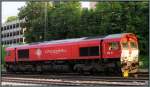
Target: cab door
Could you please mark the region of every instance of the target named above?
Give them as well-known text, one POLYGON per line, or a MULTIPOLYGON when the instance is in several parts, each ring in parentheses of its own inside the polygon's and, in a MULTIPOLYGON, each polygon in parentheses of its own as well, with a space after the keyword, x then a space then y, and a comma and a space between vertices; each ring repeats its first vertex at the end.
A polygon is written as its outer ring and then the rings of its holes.
POLYGON ((105 47, 103 49, 104 55, 103 53, 104 56, 102 57, 107 58, 120 58, 120 52, 121 54, 120 45, 119 41, 108 41, 106 42, 105 40, 103 47, 105 47))

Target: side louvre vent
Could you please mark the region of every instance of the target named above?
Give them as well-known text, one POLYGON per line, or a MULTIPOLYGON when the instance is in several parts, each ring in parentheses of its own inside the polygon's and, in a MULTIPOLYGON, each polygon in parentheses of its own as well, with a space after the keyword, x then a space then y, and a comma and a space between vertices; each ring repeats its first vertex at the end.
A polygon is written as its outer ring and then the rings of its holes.
POLYGON ((93 46, 91 47, 82 47, 78 50, 80 50, 79 53, 80 51, 80 56, 99 56, 99 46, 93 46))
POLYGON ((24 49, 22 50, 18 50, 18 58, 29 58, 29 49, 24 49))

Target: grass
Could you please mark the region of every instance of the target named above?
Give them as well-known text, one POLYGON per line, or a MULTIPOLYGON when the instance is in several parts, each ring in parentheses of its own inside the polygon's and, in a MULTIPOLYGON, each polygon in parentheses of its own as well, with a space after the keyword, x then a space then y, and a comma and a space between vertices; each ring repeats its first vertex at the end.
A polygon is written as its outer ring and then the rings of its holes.
POLYGON ((139 56, 139 60, 140 66, 139 67, 143 69, 144 68, 148 69, 149 67, 149 56, 147 55, 141 55, 139 56))

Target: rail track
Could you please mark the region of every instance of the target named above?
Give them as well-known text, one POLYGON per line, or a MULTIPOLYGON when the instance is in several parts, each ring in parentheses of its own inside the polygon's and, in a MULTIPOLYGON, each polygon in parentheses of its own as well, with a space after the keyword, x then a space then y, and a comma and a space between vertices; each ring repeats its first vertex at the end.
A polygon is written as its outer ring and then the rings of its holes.
POLYGON ((133 85, 131 86, 135 85, 133 86, 138 85, 138 86, 141 85, 148 85, 148 81, 146 80, 138 80, 140 79, 136 80, 129 80, 117 79, 119 80, 109 79, 110 80, 106 79, 92 80, 93 81, 89 80, 87 80, 83 79, 85 80, 81 79, 83 80, 79 79, 81 80, 77 79, 79 80, 75 79, 77 80, 73 79, 75 80, 71 79, 61 79, 63 78, 59 79, 43 79, 39 78, 41 79, 35 78, 24 78, 8 77, 2 77, 2 82, 10 82, 25 83, 40 84, 47 84, 52 85, 50 84, 61 85, 129 85, 127 86, 131 85, 129 86, 133 85))
MULTIPOLYGON (((97 73, 93 75, 92 73, 92 75, 87 73, 88 74, 73 73, 34 73, 30 72, 22 73, 19 72, 13 73, 2 72, 2 77, 8 77, 8 76, 12 77, 10 76, 15 77, 24 77, 24 78, 28 77, 26 78, 31 77, 35 77, 36 78, 37 77, 42 78, 53 77, 57 78, 56 77, 60 78, 61 77, 72 77, 72 76, 76 78, 77 77, 85 77, 83 78, 88 77, 92 77, 92 79, 95 78, 110 78, 108 77, 114 78, 118 77, 119 78, 124 78, 120 75, 116 74, 108 74, 110 75, 102 73, 97 73)), ((142 72, 144 71, 140 72, 139 72, 135 75, 138 75, 137 79, 138 78, 144 78, 148 79, 149 76, 149 72, 148 71, 144 72, 146 71, 142 72)), ((134 78, 135 79, 134 75, 131 75, 127 78, 130 79, 134 78)))
POLYGON ((148 85, 148 78, 149 80, 148 75, 149 77, 148 73, 143 72, 145 73, 140 73, 139 72, 140 76, 136 78, 134 77, 124 78, 120 76, 116 76, 112 75, 114 76, 97 75, 83 75, 71 73, 67 74, 66 73, 62 74, 64 73, 58 74, 32 74, 28 73, 24 74, 7 74, 9 73, 2 74, 2 82, 14 82, 25 83, 40 84, 44 84, 53 85, 51 84, 58 85, 117 85, 115 86, 120 85, 118 86, 123 85, 131 86, 140 85, 148 85))
MULTIPOLYGON (((98 78, 102 78, 113 77, 117 77, 121 78, 123 77, 119 74, 108 74, 110 75, 103 73, 105 72, 99 73, 97 73, 93 75, 92 73, 92 75, 88 73, 84 74, 76 73, 35 73, 29 72, 23 73, 19 72, 13 73, 9 73, 5 71, 2 71, 2 76, 6 77, 6 76, 21 77, 41 77, 39 78, 44 77, 54 76, 57 77, 65 77, 63 76, 67 77, 65 76, 69 77, 74 76, 75 78, 78 77, 87 77, 85 76, 90 77, 96 78, 94 77, 98 78)), ((137 78, 148 78, 149 76, 149 72, 147 71, 140 71, 136 74, 137 76, 137 78)), ((129 77, 130 78, 134 78, 135 80, 134 75, 131 74, 129 77)))

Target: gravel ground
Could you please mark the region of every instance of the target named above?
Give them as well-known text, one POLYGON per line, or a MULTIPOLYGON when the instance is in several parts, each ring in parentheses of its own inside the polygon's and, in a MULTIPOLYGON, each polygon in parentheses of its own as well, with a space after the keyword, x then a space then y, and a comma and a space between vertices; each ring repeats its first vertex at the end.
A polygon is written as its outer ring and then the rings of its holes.
POLYGON ((1 87, 150 87, 148 86, 106 86, 102 85, 94 86, 63 86, 53 85, 45 86, 47 85, 43 86, 45 85, 41 86, 11 86, 8 85, 4 86, 1 87))
POLYGON ((16 83, 6 82, 2 82, 1 86, 2 84, 2 87, 148 87, 148 85, 142 86, 113 86, 99 85, 84 85, 86 86, 82 85, 81 86, 79 85, 73 86, 71 85, 49 85, 35 84, 29 84, 25 83, 27 84, 21 83, 16 83))
MULTIPOLYGON (((148 85, 142 86, 115 86, 101 85, 87 85, 85 86, 81 85, 83 86, 75 85, 76 86, 68 85, 49 85, 35 84, 31 84, 17 83, 3 82, 1 84, 2 87, 150 87, 148 85)), ((147 70, 141 70, 141 72, 147 72, 147 70)))

